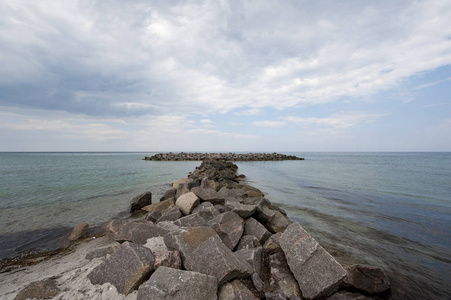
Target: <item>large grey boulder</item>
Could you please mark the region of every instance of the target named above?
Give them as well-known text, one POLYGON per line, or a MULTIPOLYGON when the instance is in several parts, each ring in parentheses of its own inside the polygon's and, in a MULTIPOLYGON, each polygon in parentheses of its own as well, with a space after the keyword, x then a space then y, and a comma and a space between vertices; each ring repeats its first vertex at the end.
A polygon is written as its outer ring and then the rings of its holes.
POLYGON ((99 284, 101 285, 108 282, 115 286, 118 292, 126 295, 134 290, 149 276, 152 271, 154 266, 155 256, 150 249, 143 246, 132 244, 134 243, 125 242, 112 254, 102 263, 95 268, 87 275, 92 284, 99 284))
POLYGON ((241 299, 252 300, 256 300, 260 299, 256 297, 243 283, 238 280, 234 280, 234 281, 224 284, 221 288, 218 294, 218 300, 236 300, 241 299))
POLYGON ((187 184, 192 181, 190 180, 192 179, 187 178, 183 178, 173 183, 172 188, 173 186, 173 190, 177 190, 177 188, 178 188, 180 184, 187 184))
POLYGON ((242 249, 235 252, 234 252, 236 256, 240 258, 241 260, 245 261, 251 265, 255 274, 261 275, 262 261, 262 248, 261 246, 257 248, 247 249, 242 249))
POLYGON ((250 249, 260 247, 261 245, 259 241, 255 236, 251 235, 243 235, 237 245, 235 249, 238 251, 239 250, 246 249, 250 249))
POLYGON ((375 298, 371 298, 358 293, 354 293, 346 291, 339 291, 326 298, 328 300, 372 300, 375 298))
POLYGON ((208 225, 214 229, 218 234, 221 238, 225 245, 231 250, 233 250, 239 241, 244 231, 244 220, 240 216, 233 212, 226 212, 216 217, 208 222, 208 225))
POLYGON ((192 214, 183 217, 173 222, 176 225, 182 227, 194 227, 205 226, 207 225, 207 221, 198 214, 192 214))
POLYGON ((294 296, 301 297, 301 293, 297 282, 289 268, 287 263, 283 252, 281 250, 273 252, 269 256, 269 266, 270 270, 269 291, 282 291, 287 297, 294 296))
POLYGON ((147 240, 147 243, 142 246, 149 248, 155 256, 155 260, 154 267, 155 270, 159 268, 160 266, 164 266, 173 268, 177 269, 181 269, 182 265, 181 256, 178 250, 169 251, 167 247, 164 242, 164 237, 155 237, 147 240))
POLYGON ((159 222, 168 221, 175 221, 182 217, 182 214, 178 206, 175 206, 171 208, 162 212, 161 216, 157 219, 156 223, 158 224, 159 222))
POLYGON ((390 288, 390 284, 389 280, 385 274, 382 269, 376 267, 365 265, 352 265, 343 267, 347 271, 347 275, 342 284, 345 288, 352 287, 370 294, 380 293, 386 291, 390 288))
POLYGON ((213 276, 202 274, 197 272, 183 271, 162 266, 155 271, 147 282, 141 285, 138 291, 137 300, 160 300, 164 299, 173 300, 217 300, 217 279, 213 276))
POLYGON ((161 202, 151 204, 143 207, 141 209, 145 211, 150 212, 156 211, 161 212, 165 210, 170 208, 175 205, 174 200, 172 199, 166 199, 168 200, 159 201, 161 202))
POLYGON ((225 283, 234 279, 239 279, 249 277, 253 272, 253 268, 247 262, 242 260, 233 253, 221 240, 211 237, 199 245, 194 251, 187 255, 184 265, 187 270, 194 271, 214 276, 218 279, 218 285, 220 286, 225 283))
POLYGON ((267 229, 268 229, 273 233, 281 233, 292 223, 288 218, 288 217, 284 215, 280 212, 276 210, 273 210, 274 216, 271 221, 270 221, 265 224, 267 229))
POLYGON ((214 207, 212 203, 208 202, 203 202, 193 210, 192 214, 197 214, 206 220, 207 222, 212 219, 216 217, 221 214, 216 207, 214 207))
POLYGON ((257 206, 255 205, 247 205, 234 201, 228 201, 228 202, 224 204, 224 209, 227 211, 232 211, 236 213, 241 217, 245 219, 251 216, 256 212, 257 206))
POLYGON ((219 195, 217 191, 215 189, 211 188, 210 188, 195 187, 191 189, 191 192, 195 193, 201 200, 205 202, 209 202, 215 205, 219 204, 220 205, 224 205, 225 201, 225 198, 219 195))
POLYGON ((132 212, 136 210, 139 210, 144 207, 148 205, 152 204, 152 194, 149 190, 149 192, 144 193, 137 196, 131 199, 130 203, 131 211, 132 212))
POLYGON ((68 236, 66 237, 65 238, 63 242, 63 246, 68 246, 75 241, 86 235, 88 231, 89 227, 89 225, 85 223, 81 223, 77 225, 76 225, 68 236))
POLYGON ((183 184, 179 184, 176 190, 175 197, 175 199, 177 199, 182 195, 188 193, 189 191, 188 183, 181 183, 183 184))
POLYGON ((297 281, 305 299, 311 299, 328 296, 336 291, 346 275, 346 272, 340 264, 322 247, 297 223, 292 223, 281 236, 279 242, 284 252, 289 267, 297 281))
POLYGON ((28 285, 17 294, 14 300, 37 299, 44 299, 51 298, 59 294, 61 290, 57 287, 57 283, 55 279, 45 279, 37 282, 33 282, 28 285))
POLYGON ((180 210, 184 215, 190 215, 193 210, 196 206, 200 204, 200 200, 193 192, 189 192, 184 194, 177 198, 176 203, 180 210))
POLYGON ((252 235, 256 237, 262 246, 271 235, 271 233, 259 222, 253 218, 252 217, 245 220, 244 236, 245 235, 252 235))
POLYGON ((130 241, 134 243, 142 245, 146 243, 149 238, 155 237, 162 236, 166 235, 169 231, 157 225, 148 222, 129 220, 120 220, 116 219, 111 221, 106 228, 107 235, 112 239, 119 242, 130 241))

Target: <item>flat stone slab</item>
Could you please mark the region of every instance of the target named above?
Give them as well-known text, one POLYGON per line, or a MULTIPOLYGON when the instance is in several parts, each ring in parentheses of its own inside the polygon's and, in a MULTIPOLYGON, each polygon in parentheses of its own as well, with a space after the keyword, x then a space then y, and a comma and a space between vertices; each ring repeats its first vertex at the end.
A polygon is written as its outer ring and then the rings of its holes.
POLYGON ((229 202, 225 203, 224 208, 227 211, 232 211, 236 213, 241 217, 245 219, 251 216, 256 212, 257 206, 255 205, 247 205, 237 202, 233 201, 227 201, 229 202))
POLYGON ((176 204, 184 215, 190 215, 193 210, 196 206, 200 204, 200 200, 198 196, 196 196, 193 192, 189 192, 182 195, 177 199, 176 204))
POLYGON ((153 269, 154 266, 155 256, 149 248, 131 243, 125 241, 117 250, 102 263, 92 270, 87 276, 91 283, 101 285, 108 282, 115 286, 118 292, 126 295, 138 288, 139 285, 146 279, 153 269))
POLYGON ((281 236, 279 241, 286 258, 289 267, 297 281, 305 299, 311 299, 328 296, 337 290, 347 273, 340 264, 322 247, 297 223, 292 223, 281 236))
POLYGON ((347 271, 347 275, 343 282, 343 286, 348 287, 353 287, 360 290, 370 294, 380 293, 386 291, 390 288, 390 284, 389 280, 385 274, 382 269, 376 267, 365 265, 352 265, 343 267, 347 271))
POLYGON ((249 277, 253 272, 253 268, 246 261, 242 260, 237 256, 220 240, 211 237, 202 243, 191 253, 187 256, 184 264, 186 269, 214 276, 218 279, 218 285, 220 286, 226 282, 236 279, 249 277))
POLYGON ((225 201, 225 199, 222 195, 221 197, 216 190, 212 188, 207 188, 195 187, 191 189, 191 192, 195 193, 202 201, 209 202, 215 205, 219 204, 220 205, 224 205, 225 201))
POLYGON ((244 231, 244 220, 237 214, 233 212, 227 212, 222 214, 221 214, 216 217, 208 222, 208 225, 214 229, 218 234, 226 246, 231 250, 233 250, 239 241, 244 231))
POLYGON ((148 281, 140 286, 138 290, 137 300, 159 300, 163 299, 174 300, 217 300, 217 281, 216 277, 196 272, 179 270, 162 266, 154 272, 148 281))
POLYGON ((148 222, 129 220, 116 220, 111 221, 107 226, 106 231, 108 236, 112 239, 119 242, 130 241, 136 244, 142 245, 146 243, 149 238, 155 237, 162 236, 166 235, 169 231, 163 228, 148 222))
POLYGON ((160 212, 164 210, 168 209, 175 205, 174 200, 172 199, 168 199, 157 203, 155 203, 145 206, 142 208, 141 209, 148 212, 158 211, 160 212))
POLYGON ((31 283, 22 290, 16 295, 15 300, 35 299, 42 299, 51 298, 59 294, 61 290, 57 287, 57 283, 55 279, 47 279, 31 283))

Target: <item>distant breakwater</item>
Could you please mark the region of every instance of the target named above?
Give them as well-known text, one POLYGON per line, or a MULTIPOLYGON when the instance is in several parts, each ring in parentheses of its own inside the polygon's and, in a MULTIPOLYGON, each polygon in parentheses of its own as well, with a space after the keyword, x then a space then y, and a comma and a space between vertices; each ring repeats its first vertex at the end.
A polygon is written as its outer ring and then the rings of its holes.
POLYGON ((244 154, 236 153, 183 153, 185 152, 178 153, 174 153, 171 152, 167 153, 159 153, 154 155, 150 157, 146 156, 143 160, 156 161, 202 161, 206 159, 219 159, 229 161, 270 161, 293 160, 304 160, 304 158, 299 157, 292 155, 288 155, 276 153, 248 153, 244 154))

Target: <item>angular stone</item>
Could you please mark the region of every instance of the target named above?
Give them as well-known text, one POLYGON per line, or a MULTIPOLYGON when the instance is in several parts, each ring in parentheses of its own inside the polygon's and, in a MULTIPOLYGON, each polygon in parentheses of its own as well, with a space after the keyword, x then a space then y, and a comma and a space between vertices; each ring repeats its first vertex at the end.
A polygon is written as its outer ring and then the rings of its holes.
POLYGON ((184 215, 189 215, 198 204, 199 206, 200 201, 198 197, 192 192, 189 192, 182 195, 177 199, 176 204, 184 215))
POLYGON ((262 254, 262 247, 260 246, 261 247, 250 249, 244 249, 234 252, 236 256, 250 264, 253 268, 254 273, 258 274, 259 275, 261 274, 262 254))
POLYGON ((243 283, 238 280, 233 281, 225 284, 221 287, 219 292, 218 295, 218 300, 233 300, 240 299, 256 300, 260 299, 256 297, 243 283))
POLYGON ((274 214, 274 218, 269 222, 265 224, 267 229, 274 233, 282 233, 292 222, 284 215, 280 212, 276 210, 273 210, 274 214))
POLYGON ((109 254, 111 254, 115 252, 117 250, 118 246, 109 246, 111 247, 102 248, 93 250, 93 251, 87 254, 86 253, 85 259, 90 260, 94 259, 95 258, 100 258, 105 257, 109 254))
POLYGON ((266 292, 265 295, 265 299, 268 300, 287 300, 287 298, 285 294, 281 291, 275 291, 273 292, 266 292))
POLYGON ((193 181, 188 182, 188 189, 190 190, 195 187, 199 187, 201 183, 201 181, 197 179, 195 180, 191 180, 193 181))
POLYGON ((180 250, 182 258, 182 262, 184 262, 187 256, 192 252, 203 242, 212 237, 220 240, 219 236, 217 235, 216 231, 209 227, 204 226, 202 227, 196 227, 187 229, 180 232, 171 232, 164 236, 164 242, 169 250, 180 250))
POLYGON ((172 189, 167 190, 164 194, 160 199, 160 201, 162 201, 166 200, 171 199, 175 200, 175 189, 172 188, 172 189))
POLYGON ((278 249, 282 250, 280 244, 280 239, 281 233, 275 233, 277 234, 273 234, 265 243, 264 242, 263 249, 273 251, 278 249))
POLYGON ((226 212, 216 217, 208 222, 208 226, 212 227, 218 234, 226 246, 232 251, 236 245, 239 241, 244 231, 244 220, 240 216, 233 212, 226 212))
POLYGON ((74 227, 71 233, 65 238, 64 243, 63 241, 64 246, 67 246, 73 242, 84 236, 87 232, 89 228, 89 225, 85 223, 80 223, 74 227))
POLYGON ((190 180, 192 179, 187 178, 183 178, 173 183, 173 190, 177 190, 177 188, 178 188, 180 184, 187 184, 192 181, 190 180))
POLYGON ((175 221, 182 217, 182 214, 178 206, 175 206, 163 212, 156 222, 157 223, 165 221, 175 221))
POLYGON ((264 287, 263 281, 262 280, 259 274, 255 273, 254 272, 251 276, 252 283, 255 288, 258 292, 262 292, 264 287))
POLYGON ((115 286, 118 292, 127 295, 135 289, 146 279, 153 269, 155 257, 151 250, 145 247, 133 244, 134 243, 125 242, 109 257, 102 263, 92 270, 87 276, 92 284, 99 284, 101 285, 108 282, 115 286))
POLYGON ((238 202, 231 202, 229 201, 224 204, 224 209, 227 211, 232 211, 236 213, 241 217, 245 219, 251 216, 256 212, 257 206, 255 205, 248 205, 242 204, 238 202))
POLYGON ((289 268, 283 252, 279 250, 269 255, 269 262, 270 274, 269 289, 273 291, 278 290, 282 292, 288 297, 292 295, 300 297, 301 293, 297 282, 289 268))
POLYGON ((182 262, 180 252, 176 250, 172 251, 170 251, 162 252, 158 253, 155 258, 154 268, 155 270, 162 266, 169 267, 175 269, 181 269, 182 267, 182 262))
POLYGON ((249 249, 260 247, 261 245, 259 241, 255 236, 251 235, 243 235, 238 243, 236 247, 236 250, 249 249))
POLYGON ((175 204, 173 199, 168 199, 160 202, 145 206, 142 208, 141 209, 145 211, 150 212, 156 211, 161 212, 170 208, 174 206, 175 204))
POLYGON ((367 297, 363 295, 358 293, 354 293, 346 291, 339 291, 326 298, 328 300, 371 300, 375 298, 373 298, 367 297))
POLYGON ((246 193, 243 190, 239 189, 229 189, 225 187, 223 187, 218 191, 218 195, 223 198, 243 198, 246 193))
POLYGON ((174 221, 174 224, 181 227, 194 227, 205 226, 207 225, 207 221, 198 214, 191 214, 174 221))
POLYGON ((181 196, 189 192, 188 183, 181 183, 176 190, 175 199, 177 199, 181 196))
POLYGON ((390 284, 389 280, 385 274, 382 269, 376 267, 365 265, 351 265, 343 267, 347 271, 347 275, 342 284, 342 286, 347 287, 353 287, 359 290, 366 292, 370 294, 380 293, 386 291, 390 289, 390 284))
POLYGON ((195 193, 203 202, 209 202, 215 205, 219 204, 220 205, 224 205, 225 200, 224 198, 219 196, 218 192, 212 188, 207 188, 195 187, 191 189, 191 192, 195 193))
POLYGON ((139 210, 144 207, 148 205, 152 204, 152 194, 149 190, 149 192, 144 193, 137 196, 131 199, 130 203, 131 211, 139 210))
POLYGON ((35 299, 44 299, 51 298, 59 294, 61 290, 57 287, 57 283, 55 279, 45 279, 37 282, 33 282, 28 285, 16 295, 15 300, 35 299))
POLYGON ((168 252, 169 250, 164 241, 164 238, 162 237, 152 237, 154 238, 149 238, 145 244, 142 246, 149 248, 156 257, 159 253, 161 253, 168 252))
POLYGON ((322 247, 297 223, 290 224, 280 238, 280 244, 285 254, 289 267, 297 281, 305 299, 311 299, 328 296, 337 290, 344 277, 346 276, 346 272, 338 262, 322 247))
POLYGON ((151 223, 139 221, 127 220, 113 220, 106 226, 106 231, 109 237, 114 240, 119 242, 130 241, 134 243, 142 245, 146 243, 149 238, 160 236, 163 236, 169 232, 165 229, 151 223))
POLYGON ((192 214, 198 214, 208 222, 210 220, 220 215, 220 213, 217 208, 213 206, 214 205, 209 202, 203 202, 193 210, 192 214))
POLYGON ((244 185, 242 188, 242 190, 244 190, 246 195, 249 197, 264 197, 264 193, 258 189, 249 185, 244 185))
POLYGON ((217 298, 217 279, 214 277, 196 272, 184 271, 161 266, 152 275, 148 281, 140 286, 138 291, 137 300, 159 300, 163 299, 180 300, 213 300, 217 298))
POLYGON ((184 264, 186 269, 214 276, 218 279, 218 285, 220 286, 226 282, 236 279, 249 277, 253 271, 252 267, 246 262, 240 259, 226 246, 219 240, 211 237, 202 243, 192 252, 187 256, 184 264))
POLYGON ((262 246, 271 235, 271 233, 259 222, 253 218, 252 217, 245 220, 244 229, 244 235, 252 235, 256 237, 259 241, 259 242, 262 246))
POLYGON ((255 219, 256 219, 263 224, 269 223, 273 221, 276 216, 276 212, 273 210, 264 205, 258 205, 256 211, 256 212, 254 215, 255 219))

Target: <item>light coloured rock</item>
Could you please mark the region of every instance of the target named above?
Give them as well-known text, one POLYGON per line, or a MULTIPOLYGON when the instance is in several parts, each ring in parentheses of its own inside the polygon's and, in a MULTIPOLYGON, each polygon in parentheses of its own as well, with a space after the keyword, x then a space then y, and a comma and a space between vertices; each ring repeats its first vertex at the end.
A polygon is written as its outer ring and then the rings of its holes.
POLYGON ((346 275, 346 272, 338 262, 322 247, 297 223, 292 223, 281 236, 279 242, 284 252, 289 267, 297 281, 305 299, 311 299, 325 297, 336 291, 346 275))
POLYGON ((137 300, 161 300, 165 299, 172 300, 217 300, 217 279, 213 276, 206 275, 196 272, 184 271, 162 266, 157 269, 152 275, 148 281, 140 286, 138 291, 137 300))
POLYGON ((192 179, 187 178, 183 178, 173 183, 173 189, 176 190, 177 190, 178 186, 181 184, 187 184, 192 181, 190 180, 192 179))
POLYGON ((198 204, 199 206, 200 201, 198 197, 192 192, 189 192, 182 195, 177 199, 176 204, 184 215, 189 215, 198 204))

